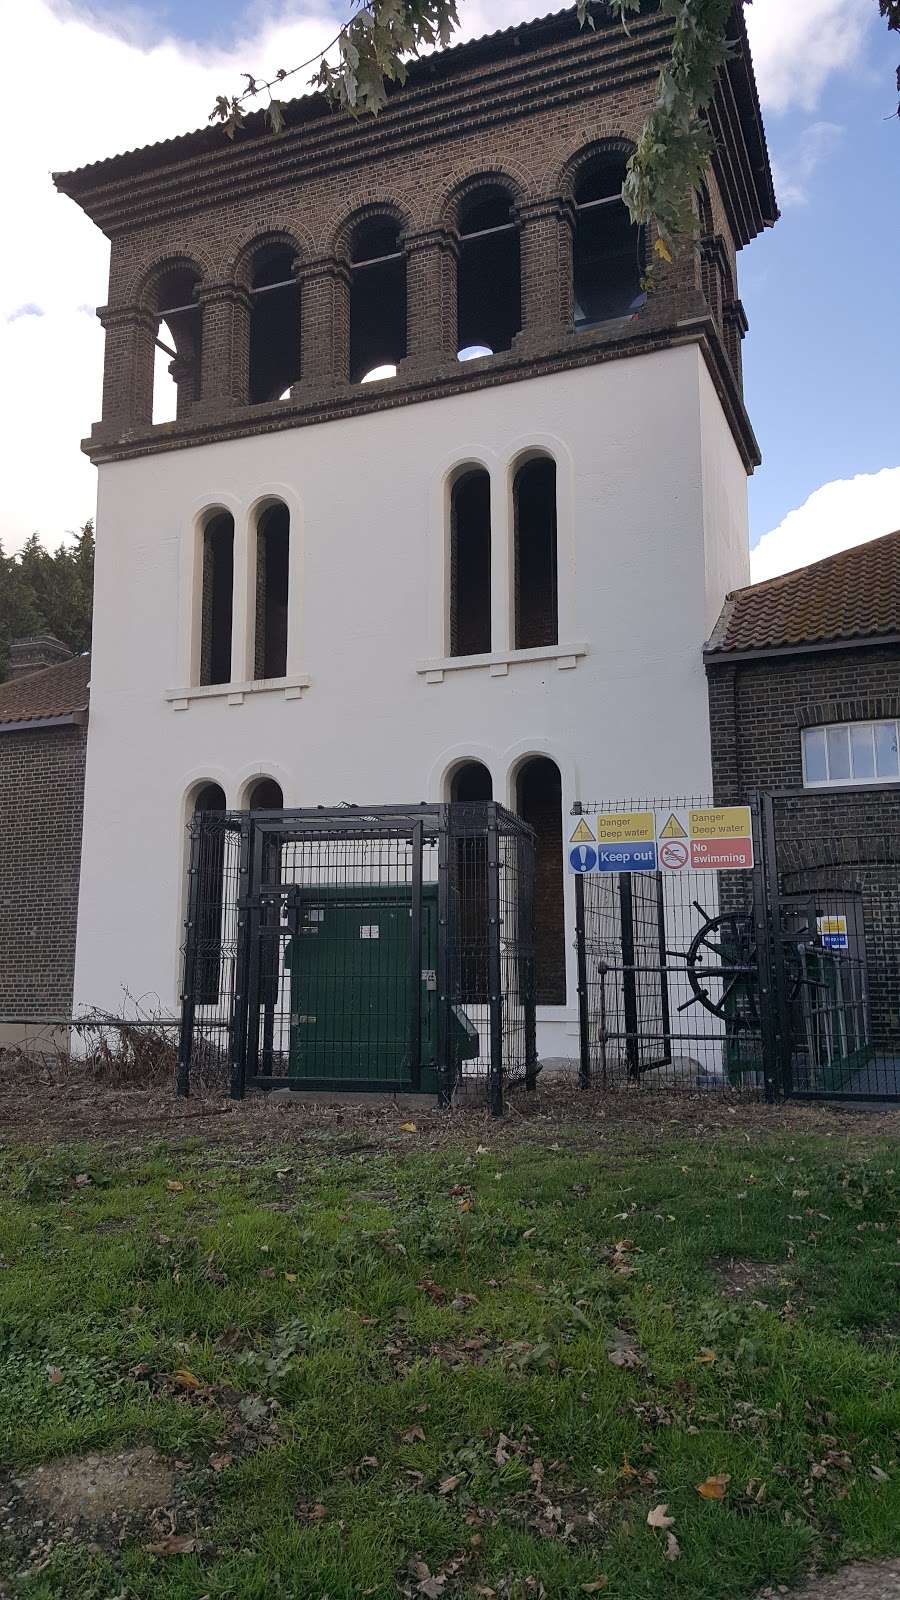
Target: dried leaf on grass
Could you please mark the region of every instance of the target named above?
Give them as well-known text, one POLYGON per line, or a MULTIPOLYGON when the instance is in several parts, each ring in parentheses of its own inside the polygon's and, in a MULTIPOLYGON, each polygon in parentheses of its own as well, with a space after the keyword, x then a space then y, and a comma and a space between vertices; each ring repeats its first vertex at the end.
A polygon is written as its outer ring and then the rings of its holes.
POLYGON ((727 1474, 711 1475, 701 1483, 696 1485, 697 1493, 704 1499, 714 1501, 724 1500, 731 1477, 727 1474))
POLYGON ((200 1542, 192 1536, 171 1534, 163 1539, 144 1546, 145 1552, 156 1555, 174 1555, 195 1553, 200 1547, 200 1542))
POLYGON ((668 1503, 658 1505, 647 1514, 647 1525, 652 1528, 665 1530, 674 1526, 675 1519, 668 1516, 668 1503))

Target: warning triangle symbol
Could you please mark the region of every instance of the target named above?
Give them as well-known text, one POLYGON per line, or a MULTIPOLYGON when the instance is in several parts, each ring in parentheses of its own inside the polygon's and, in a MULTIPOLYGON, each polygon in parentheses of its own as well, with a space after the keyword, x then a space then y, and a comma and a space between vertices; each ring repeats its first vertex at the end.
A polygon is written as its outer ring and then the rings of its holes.
POLYGON ((666 839, 683 839, 687 838, 687 831, 676 815, 673 812, 658 837, 666 839))
POLYGON ((579 823, 571 838, 571 844, 594 843, 594 836, 589 826, 583 818, 579 823))

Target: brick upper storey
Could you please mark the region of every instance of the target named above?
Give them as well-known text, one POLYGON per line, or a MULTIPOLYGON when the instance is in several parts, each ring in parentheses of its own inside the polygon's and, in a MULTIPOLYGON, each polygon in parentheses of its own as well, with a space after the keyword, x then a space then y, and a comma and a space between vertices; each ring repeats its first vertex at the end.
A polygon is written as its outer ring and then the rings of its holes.
POLYGON ((603 157, 627 160, 654 100, 656 82, 670 45, 670 23, 650 0, 626 31, 598 4, 593 29, 579 29, 574 8, 416 61, 377 119, 335 112, 321 94, 289 102, 284 133, 272 136, 261 112, 250 117, 232 144, 219 128, 208 128, 55 176, 58 188, 77 201, 112 241, 109 304, 99 312, 108 334, 102 418, 85 447, 99 461, 351 415, 692 341, 701 346, 748 471, 760 457, 742 401, 740 343, 747 324, 736 289, 736 251, 778 218, 741 1, 735 0, 729 27, 734 48, 708 114, 715 145, 696 249, 687 248, 676 263, 656 265, 650 297, 639 313, 577 328, 573 316, 572 267, 576 185, 588 162, 603 157), (465 364, 457 360, 457 265, 464 198, 489 182, 508 196, 520 246, 521 319, 510 347, 465 364), (362 218, 389 218, 397 231, 406 271, 405 353, 395 377, 371 387, 351 382, 348 368, 351 245, 362 218), (254 262, 265 247, 289 249, 299 300, 296 378, 283 398, 251 404, 248 377, 254 262), (153 360, 164 279, 189 283, 203 323, 172 363, 178 387, 178 421, 151 425, 153 360))
POLYGON ((900 530, 788 573, 730 594, 705 653, 708 661, 726 658, 740 652, 756 652, 825 643, 872 642, 900 637, 900 530))
POLYGON ((68 720, 74 720, 87 712, 89 698, 90 656, 85 654, 0 685, 0 728, 17 728, 29 723, 68 720))

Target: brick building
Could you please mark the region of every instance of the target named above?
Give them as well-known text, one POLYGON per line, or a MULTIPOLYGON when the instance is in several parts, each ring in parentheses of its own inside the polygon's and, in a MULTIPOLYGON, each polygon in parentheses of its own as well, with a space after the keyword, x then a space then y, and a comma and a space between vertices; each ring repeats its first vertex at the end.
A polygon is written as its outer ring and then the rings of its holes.
MULTIPOLYGON (((778 807, 778 860, 785 894, 808 898, 815 914, 857 918, 867 974, 875 1044, 900 1064, 900 544, 899 531, 730 595, 705 650, 715 793, 721 803, 746 803, 754 790, 795 790, 778 807)), ((883 1075, 882 1090, 900 1091, 900 1069, 883 1075)))
POLYGON ((517 809, 538 828, 538 1046, 545 1057, 574 1055, 578 1038, 571 885, 562 881, 562 818, 579 796, 709 791, 711 767, 700 644, 747 571, 746 477, 760 459, 742 393, 738 251, 778 217, 740 0, 736 0, 728 23, 733 47, 708 116, 717 146, 698 204, 698 241, 671 264, 655 261, 652 236, 632 226, 620 197, 624 166, 652 103, 671 25, 651 4, 624 30, 598 5, 593 29, 579 29, 574 9, 416 61, 377 119, 339 117, 319 95, 291 102, 279 137, 254 115, 232 144, 213 127, 55 176, 57 183, 105 232, 112 244, 102 414, 84 447, 99 469, 95 619, 76 1002, 116 1006, 123 987, 177 1007, 187 820, 196 809, 495 798, 517 809), (172 420, 160 420, 160 346, 177 392, 172 420))
POLYGON ((22 1038, 22 1019, 69 1018, 72 1009, 79 882, 90 657, 73 657, 55 638, 40 638, 15 642, 11 649, 10 680, 0 685, 0 969, 0 1043, 22 1038))

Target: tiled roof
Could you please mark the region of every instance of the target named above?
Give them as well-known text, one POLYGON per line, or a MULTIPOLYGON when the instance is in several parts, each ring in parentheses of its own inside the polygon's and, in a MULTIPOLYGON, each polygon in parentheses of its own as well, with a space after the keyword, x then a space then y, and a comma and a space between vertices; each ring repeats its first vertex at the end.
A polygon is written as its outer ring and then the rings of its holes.
POLYGON ((900 634, 900 530, 772 579, 730 593, 706 650, 706 657, 734 652, 789 648, 811 644, 857 640, 900 634))
POLYGON ((87 709, 89 696, 90 656, 85 654, 0 685, 0 727, 38 720, 69 716, 87 709))

